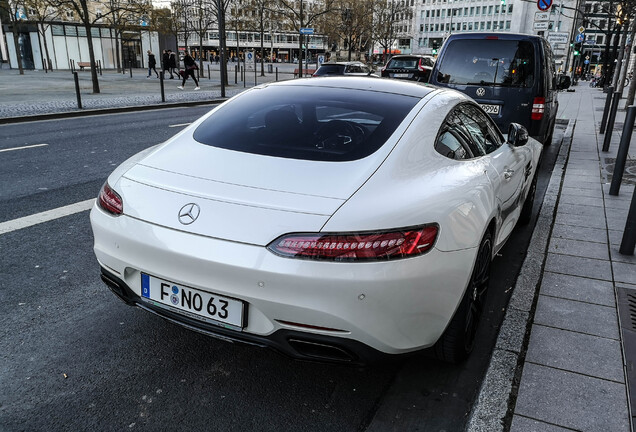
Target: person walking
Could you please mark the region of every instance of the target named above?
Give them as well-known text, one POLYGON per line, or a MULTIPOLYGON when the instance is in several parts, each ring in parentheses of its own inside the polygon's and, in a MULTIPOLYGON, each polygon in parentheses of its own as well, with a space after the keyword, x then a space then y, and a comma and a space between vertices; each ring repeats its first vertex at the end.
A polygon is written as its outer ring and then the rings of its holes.
POLYGON ((170 59, 169 64, 171 76, 173 75, 173 74, 178 76, 178 70, 175 70, 177 66, 176 63, 176 54, 170 50, 168 50, 169 58, 170 59))
POLYGON ((170 61, 169 50, 163 50, 162 57, 162 70, 164 74, 165 79, 167 75, 166 71, 170 73, 170 79, 174 79, 174 77, 170 69, 170 61))
POLYGON ((147 78, 151 77, 151 73, 154 69, 154 71, 156 75, 159 79, 159 75, 156 69, 156 59, 154 54, 149 50, 147 51, 148 57, 148 74, 147 78))
POLYGON ((193 90, 198 90, 200 89, 198 81, 195 75, 195 70, 198 70, 196 63, 189 53, 186 53, 183 60, 185 68, 185 72, 184 72, 181 86, 178 86, 179 89, 183 90, 186 81, 189 75, 194 81, 196 86, 193 90))

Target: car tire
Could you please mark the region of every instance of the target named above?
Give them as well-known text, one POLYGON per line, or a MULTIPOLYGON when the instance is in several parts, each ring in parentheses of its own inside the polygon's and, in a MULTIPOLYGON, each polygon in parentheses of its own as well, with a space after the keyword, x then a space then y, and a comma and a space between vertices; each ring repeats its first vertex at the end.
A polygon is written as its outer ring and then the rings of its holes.
POLYGON ((552 143, 554 131, 555 124, 554 123, 550 126, 549 131, 549 132, 543 143, 544 146, 550 146, 552 143))
POLYGON ((531 221, 533 208, 535 199, 536 190, 537 182, 537 178, 538 174, 536 172, 527 195, 519 217, 519 224, 526 225, 531 221))
POLYGON ((489 230, 482 239, 476 256, 474 268, 465 293, 451 321, 443 334, 434 346, 435 355, 440 360, 451 363, 459 363, 465 360, 474 348, 477 331, 487 295, 492 257, 492 234, 489 230))

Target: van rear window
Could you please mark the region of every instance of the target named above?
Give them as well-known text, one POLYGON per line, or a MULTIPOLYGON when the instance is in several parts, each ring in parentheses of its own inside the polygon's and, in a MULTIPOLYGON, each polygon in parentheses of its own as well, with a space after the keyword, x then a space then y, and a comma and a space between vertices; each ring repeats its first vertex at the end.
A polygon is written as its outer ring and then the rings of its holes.
POLYGON ((535 59, 533 43, 527 41, 492 39, 474 40, 460 39, 451 41, 448 46, 444 48, 445 53, 438 67, 439 72, 437 78, 439 83, 462 85, 478 85, 485 86, 490 85, 516 87, 530 87, 534 84, 535 76, 535 59))

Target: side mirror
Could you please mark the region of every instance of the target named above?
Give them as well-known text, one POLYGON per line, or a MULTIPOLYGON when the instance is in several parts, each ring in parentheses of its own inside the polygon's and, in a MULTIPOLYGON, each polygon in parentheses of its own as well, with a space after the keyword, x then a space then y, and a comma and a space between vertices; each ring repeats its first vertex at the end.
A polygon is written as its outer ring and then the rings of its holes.
POLYGON ((558 90, 565 90, 569 88, 571 84, 571 79, 569 76, 565 75, 561 75, 558 82, 557 87, 558 90))
POLYGON ((523 126, 517 123, 511 123, 509 127, 507 141, 511 146, 517 147, 525 145, 528 141, 529 136, 528 135, 527 129, 523 126))

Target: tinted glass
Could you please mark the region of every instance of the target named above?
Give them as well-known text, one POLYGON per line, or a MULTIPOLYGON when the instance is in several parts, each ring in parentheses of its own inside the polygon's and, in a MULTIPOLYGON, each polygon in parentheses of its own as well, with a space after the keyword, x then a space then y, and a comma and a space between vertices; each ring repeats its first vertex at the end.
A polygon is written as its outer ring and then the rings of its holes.
POLYGON ((531 42, 525 41, 491 39, 469 40, 463 40, 459 39, 451 41, 445 49, 445 53, 438 68, 439 72, 437 79, 441 83, 464 85, 491 85, 517 87, 531 87, 534 83, 535 78, 534 74, 535 64, 534 46, 531 42))
POLYGON ((419 58, 415 57, 408 57, 404 58, 395 58, 391 59, 386 68, 397 69, 413 69, 417 68, 418 64, 419 58))
POLYGON ((473 105, 463 104, 460 108, 458 115, 465 126, 478 149, 476 153, 481 155, 490 153, 496 150, 501 144, 499 136, 495 134, 490 126, 490 122, 486 114, 473 105))
POLYGON ((226 149, 270 156, 321 161, 350 161, 368 156, 381 147, 420 99, 415 97, 359 90, 318 87, 286 86, 270 86, 249 91, 224 104, 195 130, 194 139, 204 144, 226 149))
POLYGON ((327 75, 344 75, 345 65, 326 65, 321 65, 314 75, 316 76, 327 75))

